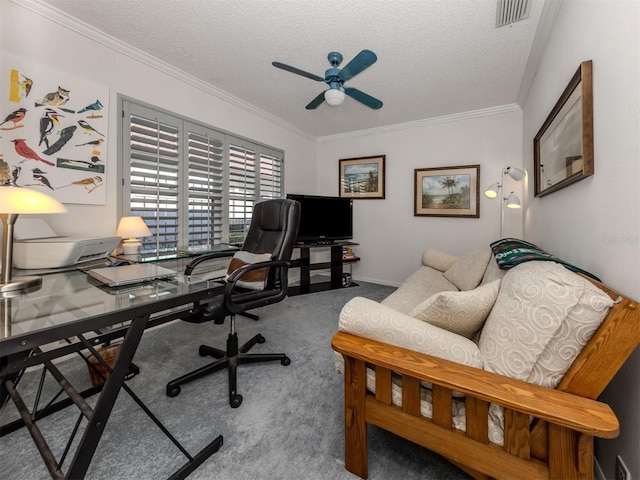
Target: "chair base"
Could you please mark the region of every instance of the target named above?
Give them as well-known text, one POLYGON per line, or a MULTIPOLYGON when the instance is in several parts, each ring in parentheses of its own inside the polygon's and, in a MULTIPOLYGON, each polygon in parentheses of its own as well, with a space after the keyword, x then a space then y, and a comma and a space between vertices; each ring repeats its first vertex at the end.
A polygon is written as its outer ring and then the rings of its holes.
POLYGON ((241 346, 238 346, 238 337, 236 332, 228 334, 226 351, 205 345, 199 346, 199 355, 204 356, 213 356, 217 360, 169 382, 166 387, 166 395, 173 398, 179 395, 181 390, 180 386, 209 374, 226 368, 228 372, 229 392, 229 403, 232 408, 236 408, 241 405, 243 398, 237 391, 237 380, 236 376, 237 366, 244 363, 251 363, 273 361, 279 360, 285 366, 291 363, 289 358, 283 353, 252 354, 247 352, 257 343, 264 343, 265 339, 260 333, 241 346))

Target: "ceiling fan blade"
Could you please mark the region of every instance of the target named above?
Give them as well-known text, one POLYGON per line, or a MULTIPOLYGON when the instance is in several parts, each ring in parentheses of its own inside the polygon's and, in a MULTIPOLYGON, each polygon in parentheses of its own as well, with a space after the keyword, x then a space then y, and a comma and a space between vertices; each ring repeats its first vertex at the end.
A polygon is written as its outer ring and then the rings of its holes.
POLYGON ((324 91, 321 93, 310 102, 306 107, 306 109, 310 110, 316 108, 324 102, 325 98, 324 99, 324 95, 324 91))
POLYGON ((352 78, 373 64, 377 61, 377 57, 374 52, 367 50, 363 50, 355 57, 343 68, 339 72, 338 76, 341 80, 346 81, 352 78))
POLYGON ((379 109, 383 106, 383 102, 355 88, 347 87, 344 90, 346 94, 358 101, 369 107, 373 109, 379 109))
POLYGON ((279 68, 292 73, 300 75, 313 80, 325 82, 324 78, 308 72, 299 69, 279 62, 274 62, 272 62, 273 67, 279 68))

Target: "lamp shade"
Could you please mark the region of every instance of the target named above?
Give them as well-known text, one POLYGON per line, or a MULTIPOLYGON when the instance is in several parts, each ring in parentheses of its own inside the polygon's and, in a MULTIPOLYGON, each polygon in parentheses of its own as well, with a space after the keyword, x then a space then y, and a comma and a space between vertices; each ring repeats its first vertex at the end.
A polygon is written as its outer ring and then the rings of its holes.
POLYGON ((12 182, 0 185, 0 218, 3 224, 2 243, 2 265, 0 285, 0 292, 9 292, 39 286, 42 282, 41 277, 35 276, 24 276, 12 278, 14 226, 19 214, 37 214, 64 213, 68 210, 57 200, 42 192, 28 188, 15 186, 12 182))
POLYGON ((345 98, 345 93, 341 89, 333 88, 328 90, 324 92, 324 97, 327 103, 331 106, 339 106, 344 102, 345 98))
POLYGON ((140 216, 126 216, 121 218, 115 234, 125 239, 152 236, 151 232, 140 216))
POLYGON ((50 196, 37 190, 8 184, 0 186, 0 213, 5 214, 35 214, 58 213, 65 213, 67 210, 62 203, 50 196))
POLYGON ((511 192, 507 198, 506 200, 506 204, 508 208, 516 209, 521 208, 521 203, 519 199, 515 193, 511 192))
POLYGON ((499 182, 495 182, 497 183, 492 184, 484 193, 486 197, 491 198, 496 198, 498 195, 499 190, 501 186, 499 182))
POLYGON ((508 173, 514 180, 519 181, 523 180, 527 173, 522 170, 515 167, 507 167, 506 169, 506 173, 508 173))

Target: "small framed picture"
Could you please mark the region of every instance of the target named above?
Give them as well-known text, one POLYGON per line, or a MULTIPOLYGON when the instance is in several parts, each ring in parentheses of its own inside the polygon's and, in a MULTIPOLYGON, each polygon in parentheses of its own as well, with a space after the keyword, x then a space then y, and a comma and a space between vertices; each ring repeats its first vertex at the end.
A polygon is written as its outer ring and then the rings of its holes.
POLYGON ((385 154, 376 156, 344 159, 339 159, 339 196, 357 199, 385 199, 385 154))
POLYGON ((414 187, 415 194, 414 205, 414 216, 434 216, 479 218, 479 197, 480 165, 414 169, 415 176, 414 187))

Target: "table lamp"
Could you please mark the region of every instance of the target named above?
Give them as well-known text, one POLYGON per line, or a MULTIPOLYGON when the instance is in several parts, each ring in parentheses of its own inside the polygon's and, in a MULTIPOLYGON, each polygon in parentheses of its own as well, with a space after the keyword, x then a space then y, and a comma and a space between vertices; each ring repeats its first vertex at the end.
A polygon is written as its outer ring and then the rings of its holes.
POLYGON ((115 234, 123 238, 122 248, 125 255, 129 255, 138 254, 142 245, 142 244, 138 237, 143 237, 152 236, 151 232, 140 216, 126 216, 121 218, 115 234))
POLYGON ((14 227, 15 223, 20 214, 33 214, 66 213, 67 209, 57 200, 44 193, 28 188, 16 186, 11 181, 0 185, 0 218, 3 224, 2 261, 0 292, 6 292, 23 289, 34 286, 40 285, 42 281, 41 277, 33 276, 16 277, 12 279, 14 227))

